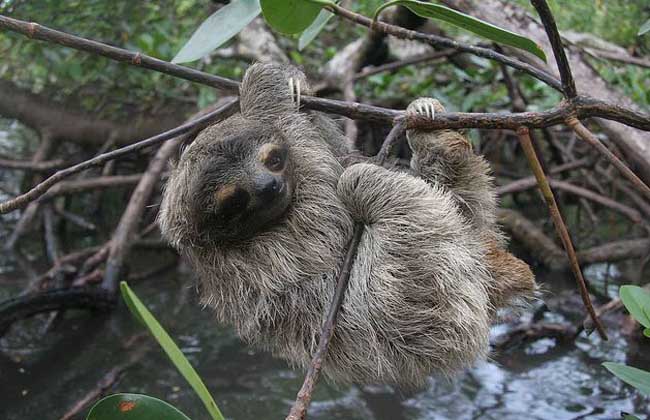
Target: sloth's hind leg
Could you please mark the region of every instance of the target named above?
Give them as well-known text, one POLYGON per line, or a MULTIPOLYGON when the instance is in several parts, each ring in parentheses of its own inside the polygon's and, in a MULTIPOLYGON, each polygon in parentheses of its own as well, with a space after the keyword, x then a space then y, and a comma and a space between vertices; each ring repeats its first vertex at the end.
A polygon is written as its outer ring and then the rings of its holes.
MULTIPOLYGON (((422 178, 432 184, 440 185, 452 192, 464 216, 479 230, 492 229, 495 223, 496 197, 489 166, 483 157, 473 153, 471 144, 467 138, 455 130, 423 130, 413 129, 407 131, 407 138, 413 154, 411 165, 412 169, 422 178)), ((435 118, 434 112, 445 112, 445 108, 437 100, 430 98, 419 98, 411 103, 407 109, 407 114, 417 114, 435 118)))

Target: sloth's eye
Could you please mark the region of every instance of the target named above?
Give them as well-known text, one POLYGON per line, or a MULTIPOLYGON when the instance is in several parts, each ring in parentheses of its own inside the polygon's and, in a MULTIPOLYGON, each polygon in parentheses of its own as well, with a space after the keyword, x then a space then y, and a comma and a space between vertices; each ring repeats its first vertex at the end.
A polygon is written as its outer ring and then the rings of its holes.
POLYGON ((267 162, 267 166, 271 169, 274 170, 278 170, 282 169, 283 164, 284 160, 280 153, 274 153, 268 158, 267 162))
POLYGON ((285 149, 276 145, 270 145, 270 144, 262 147, 260 151, 260 159, 263 164, 270 170, 274 172, 278 172, 282 170, 285 166, 287 153, 285 149))

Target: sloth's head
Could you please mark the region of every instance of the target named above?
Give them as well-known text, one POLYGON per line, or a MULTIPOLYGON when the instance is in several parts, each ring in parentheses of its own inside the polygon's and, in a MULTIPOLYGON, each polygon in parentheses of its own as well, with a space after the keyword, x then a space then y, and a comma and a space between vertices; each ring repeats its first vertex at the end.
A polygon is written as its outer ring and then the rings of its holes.
POLYGON ((288 144, 280 132, 271 125, 244 121, 238 116, 231 121, 210 127, 202 132, 192 144, 183 151, 177 166, 170 178, 163 201, 160 218, 162 229, 166 236, 178 245, 183 241, 198 244, 241 241, 250 238, 282 219, 291 204, 294 187, 291 154, 288 144))

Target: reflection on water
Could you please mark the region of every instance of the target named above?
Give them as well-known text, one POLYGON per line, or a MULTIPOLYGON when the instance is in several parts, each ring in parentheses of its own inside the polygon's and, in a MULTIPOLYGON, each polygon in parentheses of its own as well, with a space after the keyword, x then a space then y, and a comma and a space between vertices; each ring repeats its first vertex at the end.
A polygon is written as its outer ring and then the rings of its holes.
MULTIPOLYGON (((309 419, 374 419, 379 420, 420 419, 605 419, 620 418, 620 411, 647 414, 648 401, 607 373, 599 364, 606 360, 625 362, 627 344, 615 330, 610 329, 610 340, 604 343, 595 336, 580 338, 575 345, 559 345, 547 339, 501 354, 469 371, 453 382, 432 378, 424 389, 415 391, 395 390, 387 386, 340 387, 319 383, 309 419)), ((121 349, 121 342, 139 329, 123 308, 105 319, 91 319, 84 314, 63 325, 58 332, 47 337, 48 343, 34 341, 35 332, 25 329, 22 337, 15 334, 2 342, 4 356, 0 361, 0 419, 56 419, 78 399, 94 388, 105 373, 127 359, 128 353, 121 349)), ((302 372, 292 370, 283 362, 241 344, 230 331, 216 326, 208 312, 201 310, 193 298, 194 290, 179 286, 173 274, 135 286, 136 290, 170 330, 185 353, 205 380, 224 413, 232 419, 283 419, 303 379, 302 372), (178 303, 178 295, 190 296, 186 303, 178 303)), ((115 391, 142 392, 163 398, 177 405, 194 419, 206 418, 201 403, 156 346, 152 348, 141 362, 129 370, 115 391)), ((497 326, 494 332, 504 330, 497 326)))

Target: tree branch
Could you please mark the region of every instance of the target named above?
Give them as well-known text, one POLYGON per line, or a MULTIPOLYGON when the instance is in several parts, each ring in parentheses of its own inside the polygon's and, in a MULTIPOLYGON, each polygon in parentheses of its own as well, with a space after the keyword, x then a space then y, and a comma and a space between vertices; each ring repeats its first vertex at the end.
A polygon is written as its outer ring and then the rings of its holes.
POLYGON ((578 136, 593 147, 620 171, 623 176, 631 182, 633 186, 643 194, 646 198, 650 200, 650 188, 632 171, 601 142, 577 119, 573 117, 567 118, 567 125, 573 129, 578 136))
POLYGON ((511 57, 506 56, 496 51, 491 49, 464 44, 451 39, 432 34, 427 34, 407 29, 379 21, 374 21, 364 16, 346 9, 338 5, 327 5, 326 8, 337 15, 341 17, 366 27, 372 30, 377 30, 402 39, 417 40, 424 42, 435 47, 452 48, 462 52, 468 53, 499 62, 524 72, 541 81, 558 91, 562 91, 562 85, 555 77, 529 64, 511 57))
POLYGON ((531 0, 532 4, 538 12, 546 32, 553 51, 560 75, 562 83, 562 90, 567 99, 574 99, 577 95, 577 91, 575 83, 567 57, 563 47, 562 40, 552 13, 546 1, 544 0, 531 0))
POLYGON ((556 202, 548 181, 542 169, 541 165, 532 145, 528 128, 522 126, 517 132, 519 136, 520 142, 546 202, 557 232, 563 244, 565 250, 570 261, 571 268, 578 284, 581 296, 584 304, 595 325, 598 332, 602 339, 607 340, 607 335, 600 321, 597 317, 590 299, 585 280, 584 280, 570 236, 556 202))
POLYGON ((238 93, 239 84, 229 79, 205 73, 183 66, 175 65, 140 53, 136 53, 123 49, 69 34, 42 26, 34 22, 27 22, 0 15, 0 27, 9 30, 20 33, 30 38, 44 40, 106 57, 114 60, 149 69, 214 87, 229 93, 238 93))
POLYGON ((27 192, 7 201, 0 203, 0 215, 22 207, 35 200, 41 196, 56 183, 69 176, 89 168, 100 165, 106 162, 117 158, 143 149, 159 143, 166 140, 191 132, 197 132, 220 119, 225 118, 235 113, 238 109, 238 101, 233 99, 221 107, 201 117, 173 129, 157 135, 143 141, 133 144, 105 153, 99 155, 91 159, 57 172, 27 192))
MULTIPOLYGON (((348 244, 345 258, 338 276, 337 284, 332 302, 331 302, 327 317, 321 331, 318 347, 313 357, 302 386, 298 393, 295 401, 286 420, 302 420, 306 418, 307 411, 311 401, 313 391, 320 374, 336 324, 336 320, 343 301, 354 262, 365 227, 362 223, 356 222, 354 228, 353 234, 348 244)), ((405 125, 398 122, 391 130, 383 143, 381 150, 377 157, 377 162, 380 166, 384 164, 395 141, 404 133, 405 125)))
MULTIPOLYGON (((650 131, 650 116, 586 96, 579 96, 569 104, 562 104, 550 111, 512 114, 492 113, 446 113, 436 114, 436 120, 422 119, 419 126, 417 119, 409 123, 409 128, 428 128, 433 129, 452 128, 506 128, 515 130, 522 125, 533 128, 540 128, 563 123, 567 116, 574 114, 579 118, 598 117, 616 121, 646 131, 650 131)), ((214 87, 227 92, 238 92, 238 82, 222 78, 119 48, 50 29, 35 23, 30 23, 0 15, 0 28, 18 32, 28 36, 33 33, 35 38, 55 43, 164 73, 177 77, 214 87)), ((333 113, 356 119, 388 123, 397 117, 404 115, 403 111, 388 109, 360 103, 349 103, 335 100, 304 96, 300 102, 305 108, 325 112, 333 113)), ((427 35, 379 22, 380 27, 388 26, 398 36, 407 36, 401 30, 427 37, 427 35)), ((440 38, 444 41, 444 46, 461 50, 461 45, 446 38, 440 38)), ((499 54, 492 50, 470 47, 471 51, 464 49, 462 51, 472 53, 473 49, 485 50, 490 54, 499 54)), ((359 16, 366 26, 370 25, 371 19, 359 16)), ((561 87, 560 82, 553 78, 559 91, 561 87)), ((530 66, 535 71, 540 71, 530 66)))

